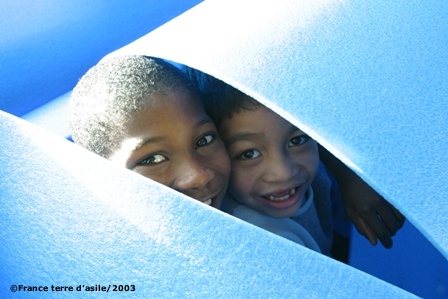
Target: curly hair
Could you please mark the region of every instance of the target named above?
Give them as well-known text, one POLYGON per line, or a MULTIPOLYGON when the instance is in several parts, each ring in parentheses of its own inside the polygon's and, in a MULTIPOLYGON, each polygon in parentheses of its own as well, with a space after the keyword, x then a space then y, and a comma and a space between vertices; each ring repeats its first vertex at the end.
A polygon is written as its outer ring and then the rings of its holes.
POLYGON ((167 94, 177 89, 181 88, 199 97, 199 93, 186 75, 173 65, 161 59, 142 56, 124 56, 107 59, 92 67, 80 80, 72 92, 69 104, 69 124, 74 142, 91 151, 105 158, 109 158, 119 146, 126 132, 126 124, 134 118, 136 114, 151 105, 151 98, 158 94, 167 94))

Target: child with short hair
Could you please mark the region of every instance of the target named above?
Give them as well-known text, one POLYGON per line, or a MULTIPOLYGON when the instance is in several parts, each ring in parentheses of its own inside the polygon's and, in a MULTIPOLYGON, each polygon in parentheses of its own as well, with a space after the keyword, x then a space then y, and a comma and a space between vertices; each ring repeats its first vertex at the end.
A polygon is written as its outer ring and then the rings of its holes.
POLYGON ((232 168, 229 186, 229 195, 224 205, 226 211, 235 216, 313 249, 329 255, 332 246, 333 230, 333 214, 339 221, 344 218, 344 209, 352 211, 354 206, 364 205, 366 214, 373 214, 375 219, 365 219, 357 214, 350 214, 358 230, 369 239, 372 245, 376 245, 377 235, 385 247, 393 245, 390 236, 403 226, 404 218, 399 212, 383 199, 377 200, 379 195, 344 165, 339 164, 310 137, 275 113, 248 96, 219 80, 191 68, 184 69, 191 78, 198 82, 201 90, 209 96, 209 113, 216 124, 221 137, 225 144, 231 159, 232 168), (340 179, 345 191, 354 187, 356 192, 342 194, 346 197, 341 201, 336 181, 332 175, 320 161, 319 156, 320 150, 335 170, 346 175, 340 179), (371 227, 382 227, 372 233, 371 227), (359 198, 360 194, 366 195, 366 199, 359 198))
POLYGON ((325 168, 319 159, 318 144, 299 129, 255 100, 234 89, 226 95, 226 101, 216 103, 215 107, 220 113, 213 113, 221 137, 225 144, 231 160, 232 167, 228 192, 232 197, 227 199, 225 206, 226 211, 239 218, 329 256, 333 241, 333 211, 336 192, 332 192, 330 179, 325 168))
POLYGON ((209 205, 219 209, 226 192, 230 169, 230 162, 224 146, 217 133, 216 127, 204 110, 199 91, 180 70, 169 63, 160 59, 141 56, 127 56, 108 59, 97 64, 84 75, 74 89, 69 103, 69 120, 73 141, 85 148, 115 163, 156 181, 209 205))

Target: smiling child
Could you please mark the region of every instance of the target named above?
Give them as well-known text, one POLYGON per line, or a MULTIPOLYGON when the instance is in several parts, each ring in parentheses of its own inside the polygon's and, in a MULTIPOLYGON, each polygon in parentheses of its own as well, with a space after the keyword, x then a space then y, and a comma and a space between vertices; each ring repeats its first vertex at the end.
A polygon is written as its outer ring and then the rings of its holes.
POLYGON ((373 246, 379 241, 387 248, 392 247, 392 236, 404 225, 405 217, 350 169, 299 129, 263 105, 222 81, 200 71, 185 66, 183 70, 199 87, 206 97, 207 111, 214 121, 230 155, 232 167, 229 189, 230 194, 224 202, 223 209, 230 214, 296 242, 328 255, 331 247, 331 254, 342 261, 347 261, 348 234, 347 217, 352 221, 359 233, 365 236, 373 246))
POLYGON ((224 101, 216 103, 215 109, 221 113, 213 113, 221 137, 225 144, 231 160, 232 167, 228 191, 231 196, 226 199, 225 210, 234 216, 270 231, 319 252, 330 255, 333 239, 333 214, 334 202, 341 198, 333 198, 338 192, 332 192, 331 181, 324 167, 320 162, 317 142, 275 113, 253 99, 234 89, 230 89, 224 101))
POLYGON ((219 137, 215 126, 204 110, 199 93, 186 76, 174 66, 160 59, 140 56, 125 56, 106 60, 91 68, 81 79, 75 88, 70 99, 69 120, 73 140, 85 148, 117 164, 174 189, 201 202, 219 209, 226 192, 230 169, 230 162, 224 146, 219 137))

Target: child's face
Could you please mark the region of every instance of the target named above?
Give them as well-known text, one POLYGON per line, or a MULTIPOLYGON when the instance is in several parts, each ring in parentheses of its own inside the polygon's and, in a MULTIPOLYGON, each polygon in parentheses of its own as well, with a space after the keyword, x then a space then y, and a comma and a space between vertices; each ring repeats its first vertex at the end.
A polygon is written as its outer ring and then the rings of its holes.
POLYGON ((278 115, 261 105, 255 110, 243 110, 222 122, 219 128, 222 139, 226 145, 231 160, 232 168, 229 189, 230 193, 240 202, 266 215, 277 218, 291 217, 300 207, 307 189, 314 179, 318 168, 319 160, 317 143, 312 139, 278 115))
POLYGON ((230 171, 230 162, 224 146, 218 135, 214 124, 206 114, 200 101, 181 89, 165 95, 159 94, 151 97, 151 106, 137 114, 132 122, 125 124, 126 136, 122 142, 120 147, 109 159, 144 176, 163 184, 213 207, 220 208, 222 200, 226 192, 230 171))

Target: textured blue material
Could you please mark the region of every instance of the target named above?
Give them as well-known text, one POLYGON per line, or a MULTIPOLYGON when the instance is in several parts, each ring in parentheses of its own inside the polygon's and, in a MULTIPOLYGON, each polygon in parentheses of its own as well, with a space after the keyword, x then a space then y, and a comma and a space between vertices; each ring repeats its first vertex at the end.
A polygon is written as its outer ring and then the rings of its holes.
POLYGON ((202 1, 203 0, 139 0, 130 2, 125 0, 92 1, 82 0, 46 1, 42 0, 1 0, 0 5, 0 90, 0 109, 20 116, 70 91, 85 72, 106 54, 117 49, 138 38, 202 1))
POLYGON ((259 100, 304 130, 348 165, 402 212, 444 256, 448 259, 448 163, 446 157, 448 150, 448 75, 448 1, 398 0, 394 1, 370 0, 339 1, 335 0, 309 1, 217 1, 205 1, 183 15, 111 55, 143 54, 161 57, 192 66, 220 78, 259 100))
POLYGON ((81 298, 118 296, 132 298, 361 298, 415 298, 413 295, 378 279, 213 209, 132 172, 117 167, 105 160, 61 138, 16 117, 0 112, 0 174, 2 178, 0 192, 0 298, 65 298, 71 295, 81 298), (74 291, 22 292, 10 292, 11 285, 42 286, 72 286, 74 291), (135 285, 135 291, 109 294, 99 291, 86 291, 86 287, 115 285, 135 285), (81 291, 75 290, 81 284, 81 291))
MULTIPOLYGON (((223 79, 257 98, 308 132, 350 166, 404 213, 432 244, 427 243, 406 226, 395 239, 394 249, 390 251, 366 247, 367 242, 356 234, 353 238, 351 264, 425 298, 439 298, 446 294, 446 259, 448 255, 448 196, 446 155, 448 151, 447 46, 448 3, 444 1, 299 1, 253 1, 209 0, 114 55, 134 53, 158 56, 196 67, 223 79), (426 290, 427 285, 440 289, 426 290)), ((280 297, 405 298, 411 295, 361 272, 323 257, 196 203, 174 192, 126 171, 117 169, 105 161, 7 115, 0 114, 0 226, 0 298, 67 297, 67 292, 13 294, 8 290, 12 284, 41 285, 135 284, 137 290, 128 297, 159 298, 195 297, 280 297)), ((75 52, 56 51, 48 37, 55 32, 49 29, 42 39, 22 36, 29 52, 17 51, 18 59, 2 54, 2 92, 13 91, 16 99, 21 92, 40 93, 40 85, 48 82, 60 89, 59 80, 78 66, 78 61, 69 60, 82 53, 77 47, 75 52), (57 67, 43 74, 35 67, 24 72, 22 66, 31 65, 30 60, 57 67)), ((0 49, 13 52, 24 44, 1 42, 0 49)), ((0 9, 0 22, 8 23, 15 16, 0 9)), ((49 99, 61 95, 61 90, 50 89, 49 99)), ((102 298, 111 295, 93 291, 90 296, 102 298)), ((66 19, 58 29, 68 29, 71 19, 66 19)), ((102 53, 108 52, 103 43, 94 43, 102 53)), ((84 49, 77 33, 69 35, 84 49)), ((90 60, 89 66, 102 55, 87 47, 97 57, 90 60)), ((89 294, 73 292, 75 296, 83 298, 89 294)), ((15 32, 3 30, 6 37, 15 32)), ((70 49, 64 44, 56 49, 70 49)), ((88 9, 77 1, 74 5, 88 9)), ((94 23, 100 21, 90 14, 94 23)), ((28 22, 27 28, 37 28, 28 22)), ((117 15, 125 11, 115 9, 117 15)))

